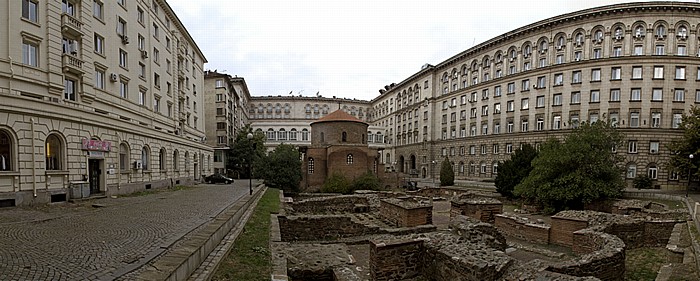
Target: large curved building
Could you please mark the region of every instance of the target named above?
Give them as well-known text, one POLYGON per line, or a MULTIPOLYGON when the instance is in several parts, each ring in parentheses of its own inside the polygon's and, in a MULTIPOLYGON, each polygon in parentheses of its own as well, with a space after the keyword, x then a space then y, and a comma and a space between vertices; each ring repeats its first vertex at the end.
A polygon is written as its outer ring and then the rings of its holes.
POLYGON ((510 158, 509 154, 524 143, 538 145, 550 137, 560 137, 584 121, 609 120, 626 135, 626 145, 615 150, 626 157, 626 177, 629 181, 640 173, 647 173, 653 178, 658 188, 685 188, 688 183, 681 171, 672 171, 666 166, 670 153, 667 146, 681 131, 677 129, 683 114, 700 101, 700 3, 647 2, 606 6, 580 11, 543 20, 503 34, 458 54, 436 65, 426 65, 418 72, 402 81, 380 90, 381 95, 371 101, 370 124, 384 129, 390 148, 384 150, 383 161, 389 165, 395 165, 400 171, 426 177, 437 176, 440 162, 446 155, 454 162, 457 179, 493 178, 497 172, 497 163, 510 158))

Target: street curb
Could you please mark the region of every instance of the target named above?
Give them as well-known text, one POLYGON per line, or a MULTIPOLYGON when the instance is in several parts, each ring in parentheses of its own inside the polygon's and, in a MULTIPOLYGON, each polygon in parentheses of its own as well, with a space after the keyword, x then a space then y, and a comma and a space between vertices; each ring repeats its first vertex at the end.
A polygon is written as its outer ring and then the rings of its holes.
POLYGON ((257 188, 252 196, 243 202, 237 202, 230 206, 223 212, 218 215, 200 230, 192 235, 188 240, 173 248, 165 254, 154 259, 153 263, 145 267, 144 271, 139 274, 136 280, 186 280, 206 261, 208 257, 219 245, 235 226, 239 234, 252 212, 249 210, 252 204, 256 204, 264 192, 268 188, 257 188))

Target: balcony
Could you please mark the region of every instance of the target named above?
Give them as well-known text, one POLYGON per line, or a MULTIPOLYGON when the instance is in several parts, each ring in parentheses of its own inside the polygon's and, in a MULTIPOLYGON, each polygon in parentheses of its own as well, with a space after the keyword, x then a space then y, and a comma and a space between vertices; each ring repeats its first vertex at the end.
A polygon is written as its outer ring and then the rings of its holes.
POLYGON ((83 23, 76 18, 70 15, 66 14, 62 14, 62 32, 75 36, 79 37, 84 35, 82 29, 83 23))
POLYGON ((83 70, 83 66, 84 62, 76 57, 70 54, 63 54, 62 59, 63 72, 67 72, 74 73, 80 75, 82 75, 86 72, 83 70))

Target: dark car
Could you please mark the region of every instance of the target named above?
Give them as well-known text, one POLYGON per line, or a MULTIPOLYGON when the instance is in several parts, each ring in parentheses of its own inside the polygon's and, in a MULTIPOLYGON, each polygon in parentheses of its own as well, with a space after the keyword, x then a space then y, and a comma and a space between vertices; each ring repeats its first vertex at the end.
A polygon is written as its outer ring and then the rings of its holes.
POLYGON ((233 179, 217 173, 206 177, 204 179, 206 183, 221 183, 230 184, 234 182, 234 180, 233 179))

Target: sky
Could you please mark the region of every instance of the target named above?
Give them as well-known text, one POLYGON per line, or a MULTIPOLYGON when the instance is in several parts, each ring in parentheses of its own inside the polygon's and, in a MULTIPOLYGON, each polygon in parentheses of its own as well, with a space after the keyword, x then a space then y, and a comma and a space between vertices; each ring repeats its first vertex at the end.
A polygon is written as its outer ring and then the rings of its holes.
POLYGON ((245 78, 251 96, 284 95, 320 96, 370 100, 380 95, 378 90, 388 84, 400 82, 419 71, 425 63, 435 65, 473 46, 520 27, 548 18, 589 8, 631 1, 595 0, 580 1, 568 0, 540 0, 536 1, 506 0, 477 1, 471 0, 353 0, 347 1, 327 0, 167 0, 206 57, 205 70, 212 70, 245 78))

